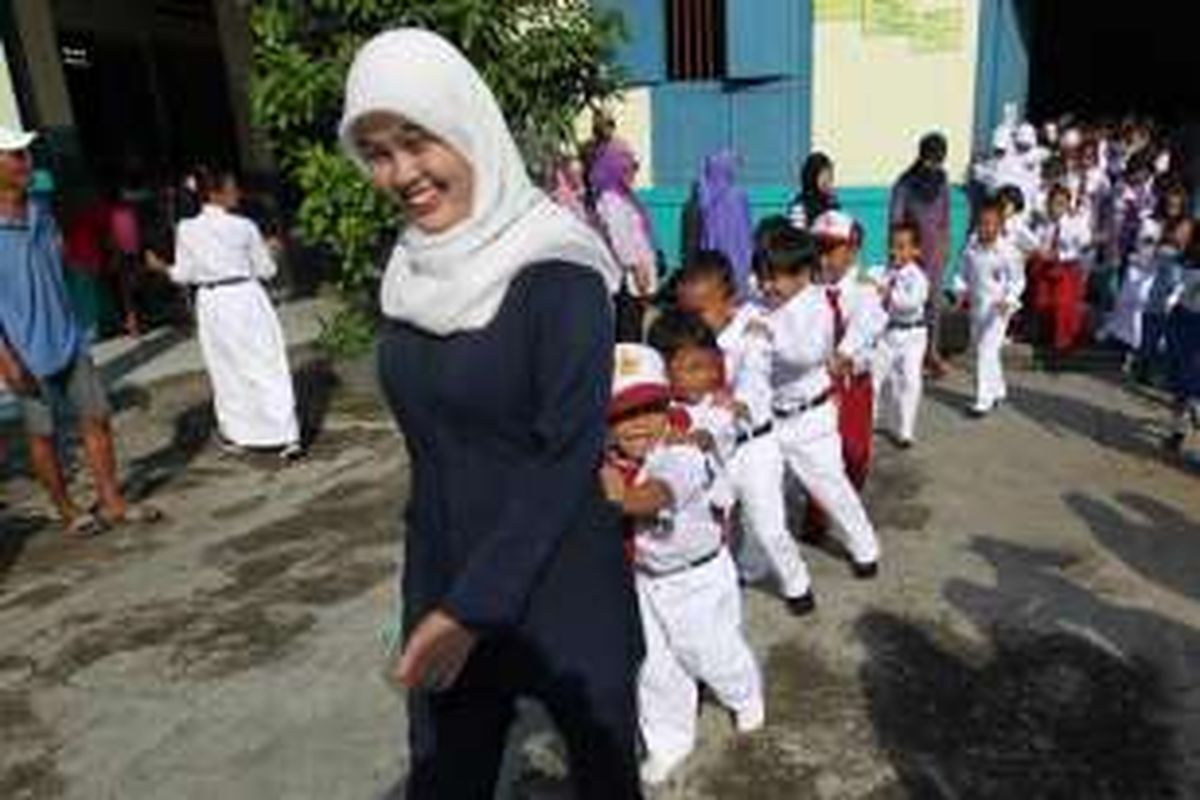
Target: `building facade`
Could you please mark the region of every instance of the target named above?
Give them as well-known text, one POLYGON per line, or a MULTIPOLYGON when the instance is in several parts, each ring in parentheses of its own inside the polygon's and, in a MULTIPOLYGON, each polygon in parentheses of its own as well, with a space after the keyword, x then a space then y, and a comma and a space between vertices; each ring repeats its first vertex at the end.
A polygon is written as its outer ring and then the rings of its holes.
POLYGON ((228 163, 251 171, 269 166, 266 150, 251 129, 247 88, 252 53, 245 0, 0 0, 0 123, 35 129, 41 134, 36 155, 61 184, 106 182, 133 171, 145 176, 168 175, 201 161, 228 163))
MULTIPOLYGON (((892 182, 913 160, 920 135, 939 130, 950 140, 949 171, 953 182, 962 183, 972 153, 998 122, 1005 102, 1023 107, 1029 83, 1021 0, 601 0, 601 5, 623 12, 629 38, 619 54, 631 87, 615 110, 619 133, 639 151, 643 166, 641 191, 653 214, 664 255, 672 265, 679 258, 682 210, 705 154, 731 146, 742 158, 740 181, 748 189, 756 218, 782 210, 797 189, 800 164, 811 151, 823 151, 835 159, 840 200, 868 229, 867 255, 874 260, 883 256, 888 198, 892 182)), ((958 192, 953 215, 958 240, 966 223, 965 196, 958 192)))

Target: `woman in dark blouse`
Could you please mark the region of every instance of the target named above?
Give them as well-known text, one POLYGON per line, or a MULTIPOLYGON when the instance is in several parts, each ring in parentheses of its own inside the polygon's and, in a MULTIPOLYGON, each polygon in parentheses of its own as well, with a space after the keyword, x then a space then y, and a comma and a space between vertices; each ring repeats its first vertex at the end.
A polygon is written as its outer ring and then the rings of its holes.
POLYGON ((411 454, 413 476, 403 575, 405 644, 393 672, 409 690, 411 763, 408 798, 491 798, 517 696, 534 696, 544 704, 564 736, 579 798, 637 798, 635 679, 641 656, 640 630, 629 568, 623 557, 618 512, 604 501, 596 475, 605 441, 613 336, 610 296, 616 287, 617 269, 593 232, 533 187, 492 94, 460 52, 432 33, 406 28, 377 36, 360 51, 349 74, 341 133, 348 151, 366 168, 377 186, 397 197, 407 224, 388 266, 381 294, 386 318, 379 346, 381 380, 411 454))

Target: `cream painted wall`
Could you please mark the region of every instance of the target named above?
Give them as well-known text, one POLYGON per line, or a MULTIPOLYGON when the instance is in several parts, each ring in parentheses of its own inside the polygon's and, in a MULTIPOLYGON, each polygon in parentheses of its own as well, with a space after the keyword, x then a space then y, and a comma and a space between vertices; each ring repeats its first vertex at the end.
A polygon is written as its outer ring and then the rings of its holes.
POLYGON ((11 129, 18 129, 22 127, 14 90, 3 44, 0 42, 0 126, 7 127, 11 129))
POLYGON ((847 186, 890 184, 913 159, 919 136, 937 128, 950 139, 948 168, 953 181, 964 175, 969 155, 973 120, 979 9, 979 0, 901 0, 892 3, 918 9, 956 6, 962 9, 961 35, 954 49, 943 52, 919 52, 908 35, 869 35, 863 19, 823 20, 818 12, 814 21, 812 124, 813 147, 829 154, 837 165, 837 184, 847 186))
MULTIPOLYGON (((639 187, 652 185, 653 179, 652 144, 651 133, 652 124, 651 97, 649 88, 626 88, 620 100, 609 103, 606 107, 616 122, 616 136, 627 142, 634 150, 641 165, 637 181, 639 187)), ((591 136, 592 118, 590 112, 585 112, 576 122, 576 135, 580 142, 585 141, 591 136)))

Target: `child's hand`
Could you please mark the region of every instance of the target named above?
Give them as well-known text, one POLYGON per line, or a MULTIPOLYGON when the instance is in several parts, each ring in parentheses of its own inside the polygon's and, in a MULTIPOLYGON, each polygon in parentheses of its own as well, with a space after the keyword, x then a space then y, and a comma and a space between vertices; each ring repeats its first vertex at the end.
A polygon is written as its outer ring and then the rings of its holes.
POLYGON ((605 465, 600 469, 600 478, 606 498, 612 503, 623 504, 626 488, 625 478, 615 466, 605 465))
POLYGON ((750 418, 750 412, 748 406, 744 403, 736 399, 733 393, 727 389, 723 389, 713 393, 714 404, 721 408, 732 412, 735 418, 749 420, 750 418))
POLYGON ((696 430, 687 435, 687 443, 692 444, 707 453, 712 453, 716 451, 716 442, 712 435, 707 431, 701 430, 696 430))
POLYGON ((853 372, 853 361, 849 358, 841 354, 836 354, 829 360, 828 369, 832 377, 836 379, 850 376, 853 372))
POLYGON ((996 303, 997 312, 1002 316, 1008 316, 1011 312, 1015 310, 1013 304, 1005 300, 1003 300, 996 303))

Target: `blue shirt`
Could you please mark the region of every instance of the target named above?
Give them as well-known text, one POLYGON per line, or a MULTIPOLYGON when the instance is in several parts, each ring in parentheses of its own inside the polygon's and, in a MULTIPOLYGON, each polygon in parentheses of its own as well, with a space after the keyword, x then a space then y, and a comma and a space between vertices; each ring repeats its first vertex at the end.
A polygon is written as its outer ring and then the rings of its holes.
POLYGON ((64 283, 60 238, 57 226, 48 210, 40 204, 30 201, 25 219, 0 218, 0 335, 32 374, 38 377, 52 376, 66 368, 77 355, 83 341, 82 332, 70 305, 64 283))

